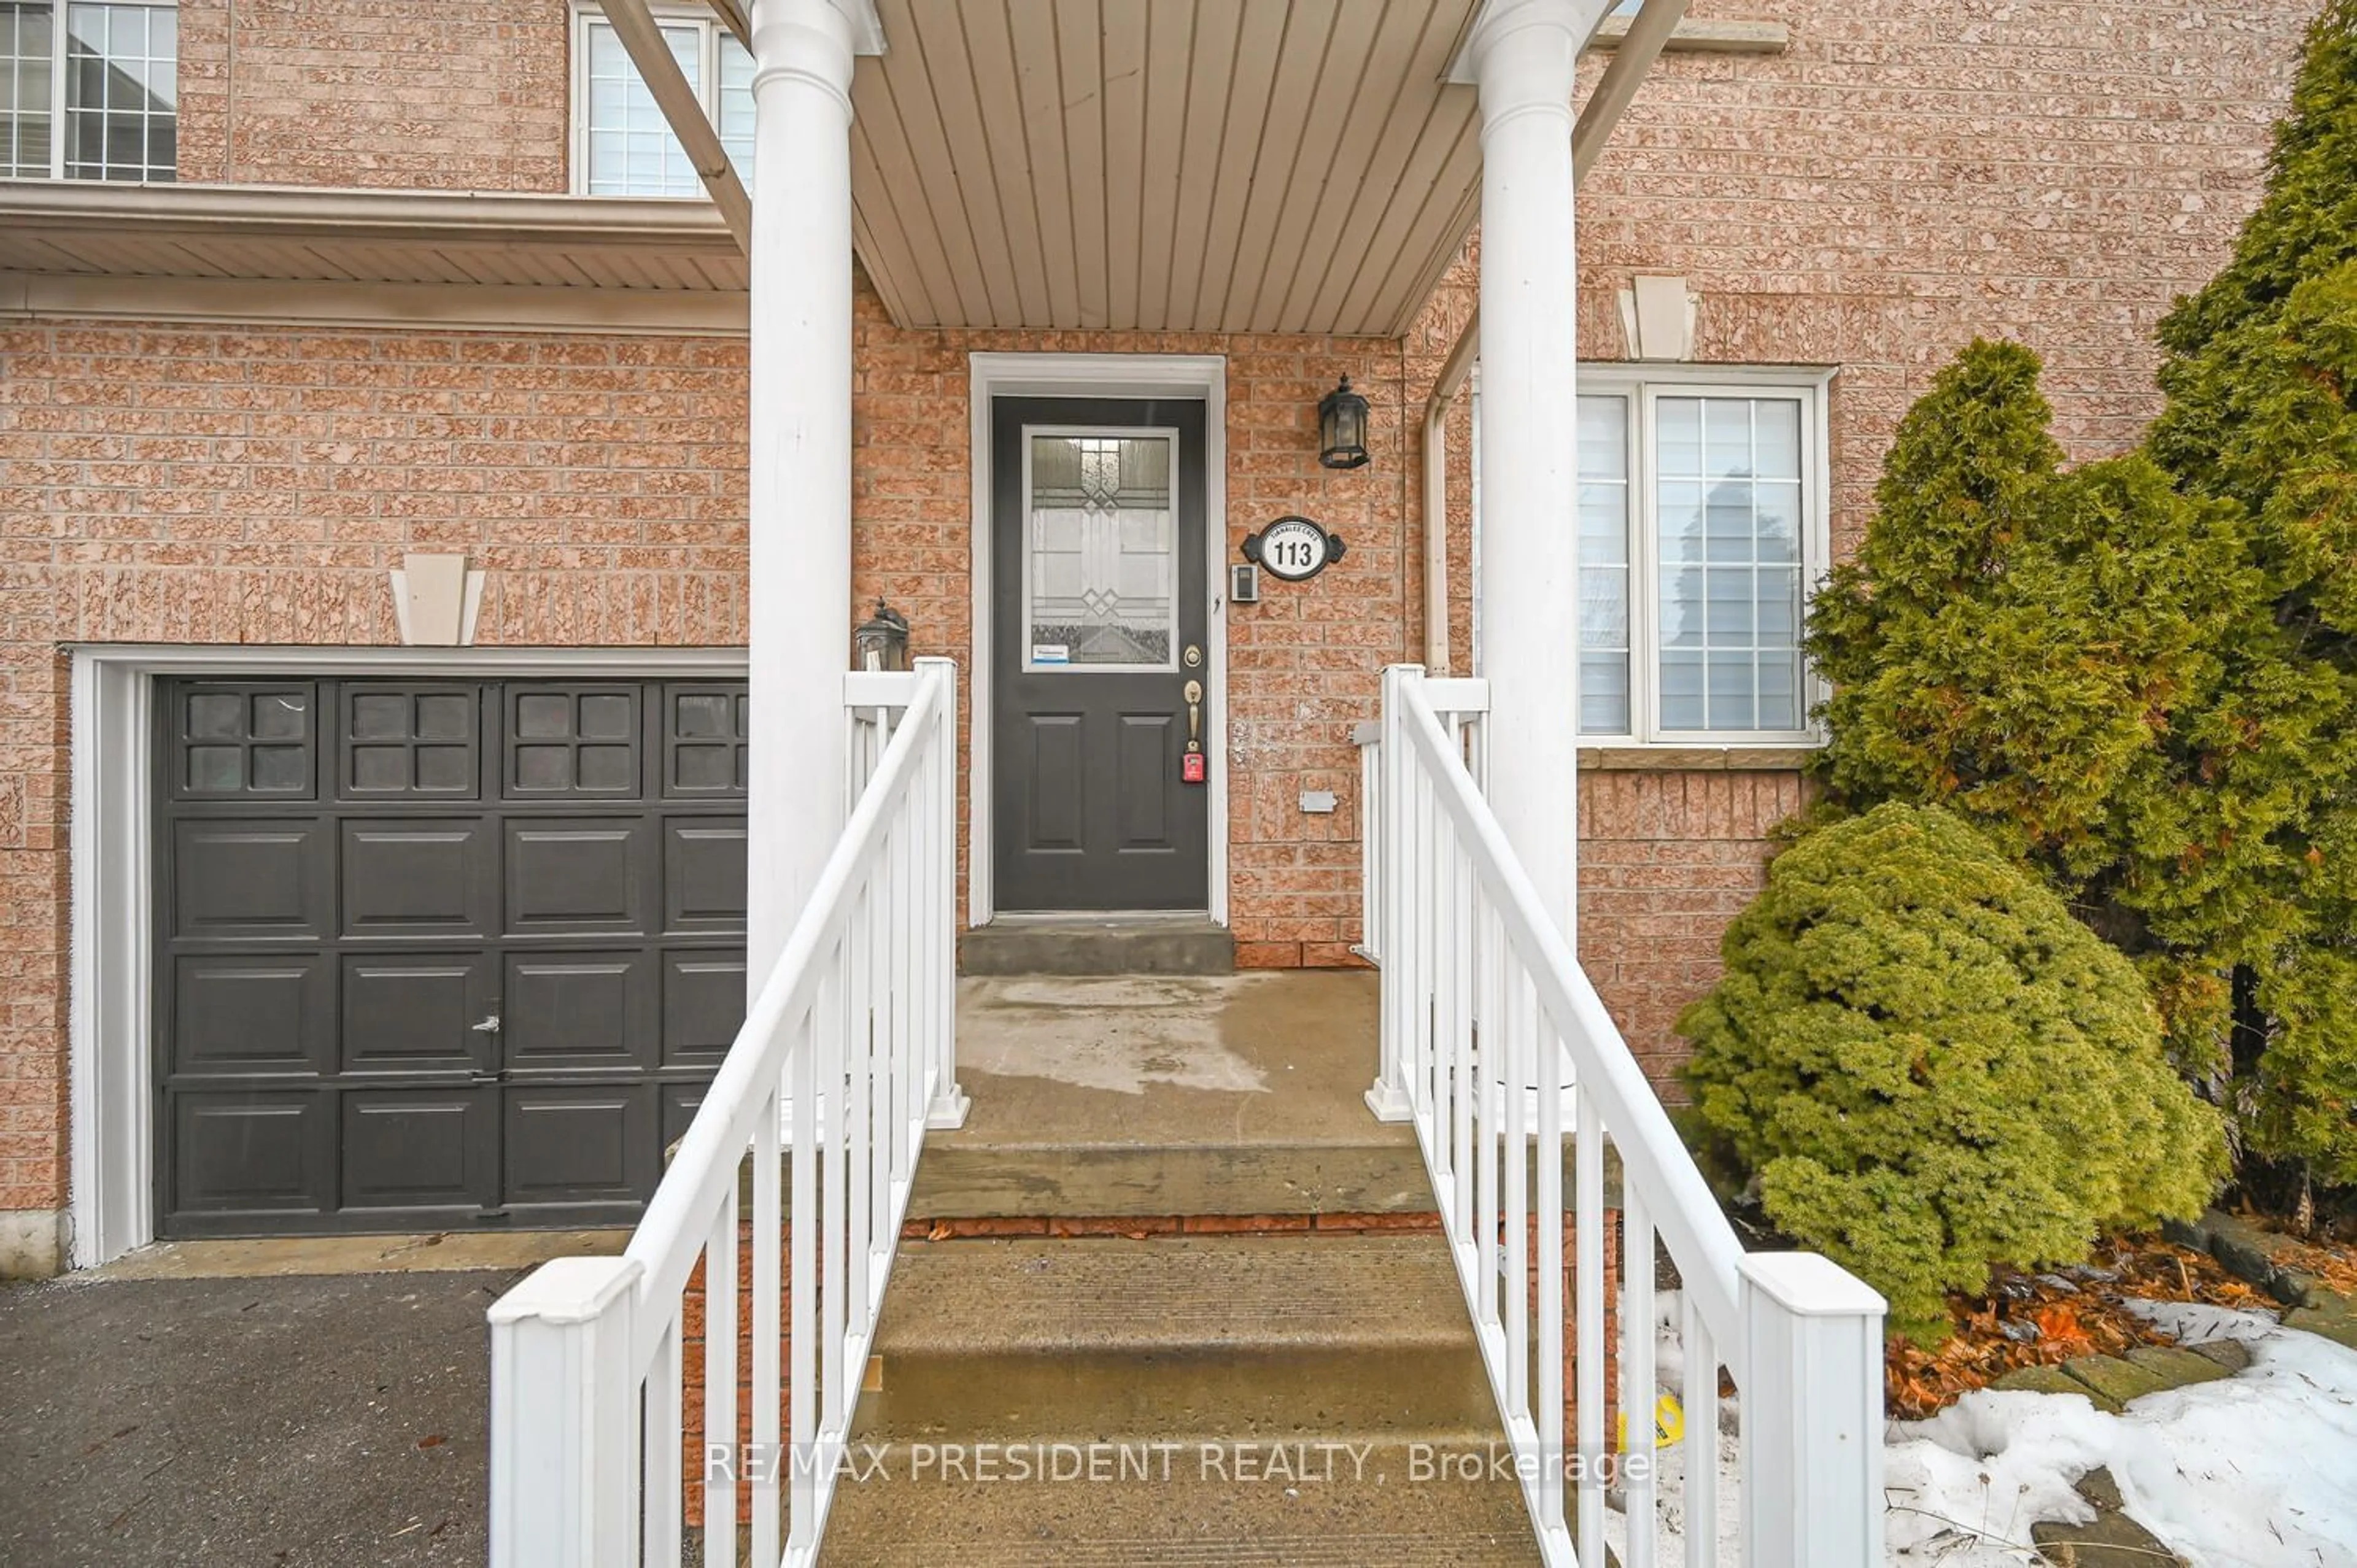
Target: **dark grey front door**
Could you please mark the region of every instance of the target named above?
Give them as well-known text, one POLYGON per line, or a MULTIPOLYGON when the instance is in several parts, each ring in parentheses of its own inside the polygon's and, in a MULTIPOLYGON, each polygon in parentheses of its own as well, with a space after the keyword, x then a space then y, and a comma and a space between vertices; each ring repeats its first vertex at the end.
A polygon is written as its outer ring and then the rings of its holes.
POLYGON ((654 1187, 665 1142, 681 1134, 744 1014, 745 687, 743 682, 167 681, 158 689, 156 990, 159 1229, 167 1236, 600 1224, 631 1219, 654 1187))
POLYGON ((1005 911, 1205 909, 1208 905, 1208 780, 1221 756, 1208 703, 1204 403, 1189 400, 997 399, 993 406, 994 832, 996 907, 1005 911), (1189 781, 1185 759, 1191 738, 1202 748, 1201 781, 1189 781))

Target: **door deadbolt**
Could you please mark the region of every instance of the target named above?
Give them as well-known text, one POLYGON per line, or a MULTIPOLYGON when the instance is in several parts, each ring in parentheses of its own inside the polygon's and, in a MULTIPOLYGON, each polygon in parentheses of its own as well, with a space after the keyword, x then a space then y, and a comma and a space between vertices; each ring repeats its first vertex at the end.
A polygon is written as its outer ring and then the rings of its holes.
POLYGON ((1200 647, 1190 643, 1183 650, 1182 658, 1184 665, 1190 670, 1200 667, 1202 662, 1202 652, 1200 647))

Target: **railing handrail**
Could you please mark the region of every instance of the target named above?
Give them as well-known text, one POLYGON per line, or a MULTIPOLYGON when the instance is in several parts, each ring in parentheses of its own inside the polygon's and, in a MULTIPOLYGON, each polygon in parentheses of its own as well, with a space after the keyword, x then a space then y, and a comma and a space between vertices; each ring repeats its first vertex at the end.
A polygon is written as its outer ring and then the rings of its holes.
POLYGON ((1383 725, 1361 761, 1370 791, 1365 870, 1382 894, 1370 903, 1371 945, 1383 976, 1381 1068, 1368 1101, 1380 1117, 1414 1123, 1544 1562, 1554 1568, 1604 1562, 1608 1506, 1621 1512, 1629 1568, 1652 1568, 1666 1506, 1641 1439, 1622 1446, 1609 1434, 1607 1367, 1615 1341, 1606 1281, 1616 1249, 1620 1270, 1619 1402, 1629 1429, 1641 1432, 1660 1402, 1654 1332, 1657 1248, 1666 1248, 1681 1284, 1684 1474, 1675 1480, 1687 1568, 1709 1568, 1718 1552, 1720 1368, 1733 1374, 1740 1400, 1740 1559, 1752 1568, 1866 1568, 1882 1559, 1882 1298, 1827 1258, 1804 1252, 1748 1254, 1481 791, 1492 737, 1480 682, 1427 681, 1419 666, 1386 670, 1383 725), (1607 1201, 1606 1151, 1620 1154, 1620 1194, 1607 1201))
POLYGON ((1529 972, 1542 1012, 1555 1017, 1562 1044, 1583 1091, 1593 1097, 1598 1116, 1620 1157, 1624 1184, 1645 1193, 1687 1289, 1695 1292, 1739 1381, 1741 1243, 1659 1101, 1531 881, 1418 682, 1403 682, 1405 730, 1478 874, 1488 883, 1501 930, 1529 972))
MULTIPOLYGON (((640 1298, 660 1302, 683 1292, 704 1249, 704 1220, 733 1184, 749 1146, 771 1081, 782 1081, 787 1063, 780 1059, 792 1042, 782 1022, 797 1015, 826 972, 816 961, 852 911, 845 897, 856 873, 887 832, 891 812, 913 779, 916 755, 954 676, 949 666, 929 662, 914 674, 908 705, 772 970, 717 1070, 623 1254, 643 1263, 640 1298)), ((651 1361, 663 1327, 660 1319, 642 1318, 633 1348, 634 1361, 651 1361)))

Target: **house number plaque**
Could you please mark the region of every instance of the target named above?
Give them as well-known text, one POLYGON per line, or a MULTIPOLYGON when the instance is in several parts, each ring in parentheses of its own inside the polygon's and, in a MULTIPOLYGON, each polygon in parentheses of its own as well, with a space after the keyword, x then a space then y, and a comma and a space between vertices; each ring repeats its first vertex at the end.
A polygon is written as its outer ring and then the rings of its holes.
POLYGON ((1311 579, 1345 553, 1344 542, 1308 517, 1289 515, 1274 520, 1264 531, 1247 535, 1242 545, 1244 556, 1281 581, 1298 582, 1311 579))

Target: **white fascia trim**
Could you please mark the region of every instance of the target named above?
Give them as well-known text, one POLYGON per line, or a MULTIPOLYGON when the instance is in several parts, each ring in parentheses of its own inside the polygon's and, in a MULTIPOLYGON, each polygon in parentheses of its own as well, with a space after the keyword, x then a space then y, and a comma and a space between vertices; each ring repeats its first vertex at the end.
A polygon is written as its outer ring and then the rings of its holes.
POLYGON ((155 1140, 149 1070, 153 897, 150 844, 153 677, 159 674, 300 673, 317 675, 393 673, 492 678, 550 674, 743 676, 748 667, 743 648, 400 648, 396 647, 70 644, 70 960, 68 988, 70 1115, 70 1206, 72 1266, 93 1267, 154 1240, 155 1140))
POLYGON ((969 662, 968 924, 985 925, 995 913, 992 871, 992 529, 991 403, 997 396, 1200 398, 1206 403, 1205 510, 1208 561, 1207 692, 1219 739, 1218 765, 1209 770, 1209 915, 1220 926, 1229 924, 1229 780, 1226 567, 1226 356, 1216 355, 977 352, 969 353, 972 631, 969 662))
POLYGON ((301 672, 328 676, 350 673, 461 674, 483 678, 539 673, 576 674, 608 671, 619 675, 744 673, 748 664, 743 647, 512 647, 415 648, 387 645, 86 644, 63 645, 79 665, 83 661, 145 673, 219 674, 301 672))
POLYGON ((201 233, 291 239, 349 238, 374 234, 406 240, 485 240, 506 243, 651 243, 738 254, 724 223, 710 203, 692 199, 630 199, 545 193, 439 192, 359 188, 0 179, 0 220, 62 229, 201 233))

